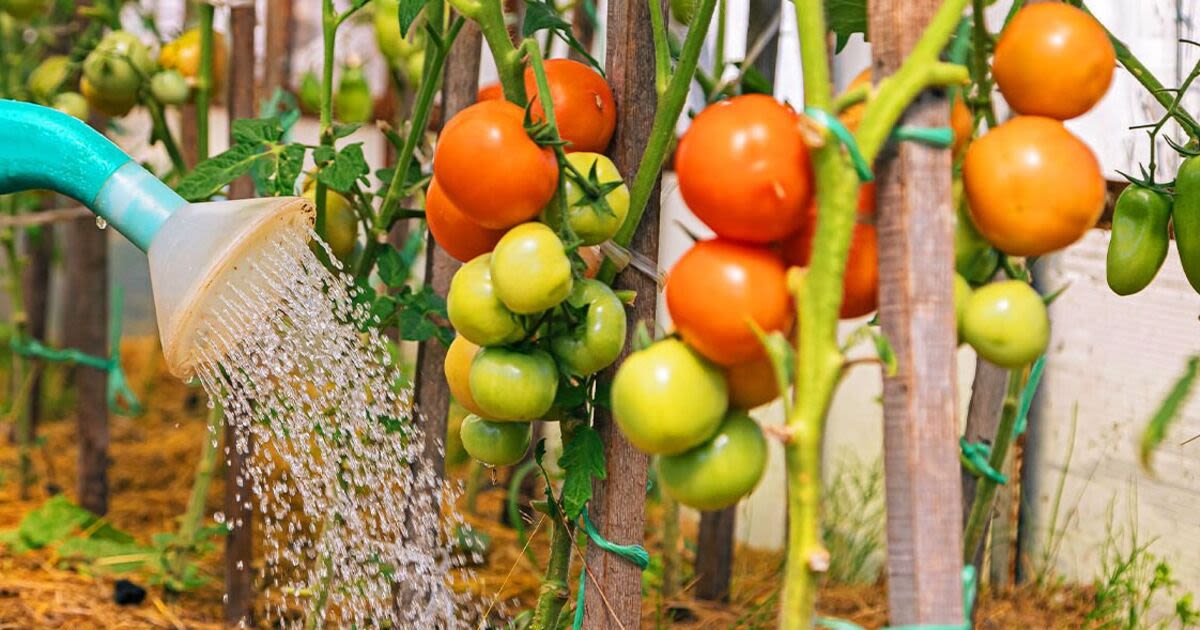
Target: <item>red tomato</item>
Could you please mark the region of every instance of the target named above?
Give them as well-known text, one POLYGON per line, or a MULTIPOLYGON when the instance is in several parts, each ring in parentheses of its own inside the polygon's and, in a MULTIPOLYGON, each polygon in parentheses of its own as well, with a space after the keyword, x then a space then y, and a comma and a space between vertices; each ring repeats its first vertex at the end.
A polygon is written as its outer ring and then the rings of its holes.
MULTIPOLYGON (((876 204, 875 183, 869 182, 860 187, 857 213, 860 220, 854 227, 843 285, 843 301, 840 313, 841 318, 857 318, 877 310, 879 286, 877 232, 873 222, 876 204)), ((786 264, 794 266, 807 266, 810 261, 813 236, 816 224, 816 208, 810 207, 811 219, 806 226, 789 237, 782 243, 782 253, 786 264)))
POLYGON ((747 362, 764 355, 764 350, 748 322, 753 321, 765 332, 786 330, 791 321, 791 302, 786 285, 786 269, 779 257, 766 248, 719 239, 697 242, 675 265, 668 276, 665 292, 667 305, 675 326, 687 343, 712 361, 727 366, 747 362))
POLYGON ((1102 25, 1083 10, 1061 3, 1040 3, 1027 5, 1019 11, 1003 31, 996 45, 992 69, 999 89, 1013 109, 1022 114, 1045 116, 1061 120, 1073 118, 1091 109, 1106 93, 1113 77, 1116 62, 1114 49, 1102 25))
POLYGON ((446 124, 436 146, 433 169, 434 175, 445 194, 462 213, 486 228, 501 229, 534 219, 557 190, 558 166, 553 151, 537 144, 527 135, 523 125, 524 111, 518 106, 503 100, 491 100, 475 104, 463 110, 446 124))
POLYGON ((765 243, 778 240, 802 227, 813 190, 812 173, 808 150, 798 130, 796 115, 790 108, 765 95, 744 95, 712 105, 698 115, 679 143, 675 163, 681 194, 692 212, 721 237, 755 243, 765 243))
POLYGON ((435 179, 430 184, 426 199, 426 220, 428 227, 436 242, 453 257, 462 262, 466 262, 480 255, 491 251, 504 234, 505 230, 495 230, 483 227, 456 208, 441 189, 435 179))
MULTIPOLYGON (((616 127, 616 108, 611 90, 605 79, 586 64, 568 59, 552 59, 545 62, 545 70, 560 136, 570 143, 564 147, 566 151, 582 151, 602 153, 607 147, 616 127)), ((539 99, 535 76, 531 68, 527 68, 525 74, 525 85, 527 94, 531 101, 531 110, 534 120, 542 120, 543 112, 539 99)))

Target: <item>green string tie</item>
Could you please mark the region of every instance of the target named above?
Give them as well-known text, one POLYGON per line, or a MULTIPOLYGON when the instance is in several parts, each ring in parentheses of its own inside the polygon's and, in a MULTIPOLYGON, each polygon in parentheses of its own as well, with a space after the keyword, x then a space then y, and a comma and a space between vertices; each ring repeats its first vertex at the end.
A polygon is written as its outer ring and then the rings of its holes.
POLYGON ((933 127, 929 128, 900 125, 894 129, 891 138, 897 142, 910 141, 937 148, 947 148, 953 145, 953 130, 947 127, 933 127))
MULTIPOLYGON (((644 571, 649 565, 649 553, 640 545, 620 545, 607 540, 596 529, 590 519, 587 508, 584 507, 581 514, 584 529, 592 543, 604 550, 614 554, 633 564, 644 571)), ((580 630, 582 626, 584 613, 586 577, 586 567, 580 571, 577 593, 576 608, 573 623, 573 630, 580 630)))
POLYGON ((1018 416, 1014 425, 1014 438, 1021 435, 1026 431, 1029 412, 1032 404, 1033 398, 1039 386, 1043 374, 1045 362, 1045 355, 1041 355, 1033 365, 1028 379, 1021 396, 1018 416))
POLYGON ((841 145, 845 147, 861 182, 872 182, 874 177, 869 164, 860 151, 853 133, 836 117, 823 110, 813 107, 805 107, 804 112, 819 124, 827 128, 837 139, 841 145))
POLYGON ((142 407, 136 395, 129 386, 127 378, 120 364, 120 346, 122 323, 122 312, 123 292, 121 286, 115 286, 113 292, 110 310, 110 325, 108 341, 111 355, 107 358, 93 356, 76 349, 53 349, 30 337, 20 338, 14 335, 10 340, 10 348, 15 354, 47 361, 76 364, 107 372, 106 398, 109 409, 117 415, 132 416, 142 414, 142 407))
POLYGON ((990 445, 982 442, 974 443, 967 441, 965 437, 960 437, 959 443, 960 447, 960 459, 964 468, 977 477, 985 477, 1001 485, 1005 485, 1008 480, 1006 476, 993 468, 990 463, 990 445))
MULTIPOLYGON (((964 622, 960 624, 916 624, 900 626, 888 626, 883 630, 971 630, 972 626, 971 619, 977 593, 977 575, 974 566, 968 565, 962 569, 961 577, 963 584, 964 622)), ((831 630, 865 630, 860 626, 848 621, 834 618, 819 617, 816 624, 831 630)))

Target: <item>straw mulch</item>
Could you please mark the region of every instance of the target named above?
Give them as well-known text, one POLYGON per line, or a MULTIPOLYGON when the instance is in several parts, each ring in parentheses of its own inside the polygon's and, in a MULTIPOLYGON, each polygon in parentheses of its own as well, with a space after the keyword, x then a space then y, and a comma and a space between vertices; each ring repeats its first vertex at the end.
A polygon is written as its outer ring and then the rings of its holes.
MULTIPOLYGON (((186 504, 197 459, 206 434, 203 398, 165 374, 154 339, 129 342, 124 358, 133 385, 149 411, 140 418, 111 418, 110 522, 146 544, 154 533, 174 531, 186 504)), ((221 628, 222 562, 219 550, 197 560, 202 572, 211 578, 206 586, 174 598, 148 583, 145 575, 116 576, 90 572, 87 567, 64 568, 51 551, 39 551, 15 555, 0 546, 0 630, 35 628, 196 628, 221 628), (113 604, 113 583, 119 576, 129 578, 148 589, 147 601, 133 607, 113 604)), ((464 516, 468 523, 492 537, 485 564, 474 568, 470 588, 492 617, 511 615, 534 604, 540 584, 539 567, 546 561, 549 536, 549 523, 531 523, 528 549, 537 559, 536 564, 525 556, 516 531, 500 521, 505 496, 498 478, 479 494, 477 514, 464 516)), ((782 557, 778 554, 740 548, 735 557, 731 603, 702 602, 691 597, 686 582, 681 593, 667 601, 653 594, 644 598, 643 627, 774 628, 782 557)), ((15 469, 16 451, 5 439, 0 439, 0 529, 10 529, 57 488, 72 497, 75 473, 75 441, 72 418, 46 423, 39 430, 45 441, 34 460, 40 478, 30 500, 18 500, 15 469)), ((980 600, 979 628, 1081 628, 1089 604, 1087 590, 1070 588, 1046 594, 1027 588, 996 595, 986 592, 980 600)), ((884 585, 825 587, 820 594, 820 613, 856 622, 869 629, 883 626, 888 618, 884 585)), ((647 544, 653 554, 661 551, 658 536, 661 512, 652 506, 647 527, 647 544)), ((218 474, 206 499, 210 516, 221 508, 222 485, 218 474)), ((684 523, 683 536, 694 541, 695 527, 684 523)), ((571 572, 573 590, 580 562, 577 555, 571 572)), ((690 564, 691 554, 685 551, 683 561, 690 564)))

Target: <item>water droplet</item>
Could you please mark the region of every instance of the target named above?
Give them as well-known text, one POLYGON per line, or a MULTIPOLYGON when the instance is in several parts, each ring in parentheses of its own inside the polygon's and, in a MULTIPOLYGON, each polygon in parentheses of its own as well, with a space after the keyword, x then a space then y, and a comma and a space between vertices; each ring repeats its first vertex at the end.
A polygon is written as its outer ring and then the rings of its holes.
POLYGON ((107 220, 100 216, 96 216, 95 222, 98 229, 103 230, 107 228, 108 224, 107 220))

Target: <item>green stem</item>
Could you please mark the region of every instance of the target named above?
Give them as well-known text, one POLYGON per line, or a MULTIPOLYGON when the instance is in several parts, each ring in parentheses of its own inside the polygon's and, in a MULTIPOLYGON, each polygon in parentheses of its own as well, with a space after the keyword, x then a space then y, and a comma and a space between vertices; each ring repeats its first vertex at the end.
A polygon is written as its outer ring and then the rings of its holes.
POLYGON ((972 105, 976 112, 982 112, 989 128, 996 127, 997 119, 991 96, 992 90, 991 72, 988 61, 990 46, 992 39, 986 23, 986 0, 972 0, 973 24, 973 70, 976 89, 972 105))
MULTIPOLYGON (((623 247, 629 246, 644 214, 667 156, 667 151, 674 136, 675 126, 683 110, 691 83, 697 67, 699 55, 716 5, 716 0, 700 0, 700 5, 689 27, 676 67, 665 92, 658 102, 648 141, 630 190, 630 206, 625 220, 613 239, 615 243, 623 247)), ((610 285, 618 270, 611 260, 605 259, 597 276, 602 281, 610 285)))
MULTIPOLYGON (((812 153, 818 198, 818 214, 811 267, 795 276, 794 292, 800 320, 794 405, 787 420, 791 439, 785 445, 788 481, 789 539, 780 621, 785 630, 808 630, 813 624, 818 575, 828 567, 828 554, 823 547, 820 534, 821 464, 821 442, 825 417, 845 361, 837 342, 837 328, 845 269, 854 222, 858 183, 853 167, 840 145, 830 138, 812 153)), ((956 27, 968 0, 946 0, 898 72, 880 82, 873 98, 868 101, 856 139, 866 160, 872 164, 899 118, 918 93, 932 85, 966 81, 966 69, 938 62, 938 56, 956 27)), ((828 112, 833 104, 823 0, 795 0, 806 106, 828 112)))
MULTIPOLYGON (((406 175, 412 163, 417 145, 425 134, 447 56, 465 22, 462 17, 456 18, 443 38, 441 26, 442 19, 429 19, 429 24, 443 40, 440 45, 430 37, 426 37, 427 45, 434 49, 427 52, 425 64, 404 143, 397 156, 397 162, 379 211, 379 220, 374 223, 375 229, 357 266, 354 276, 361 279, 369 275, 380 253, 395 222, 401 218, 401 203, 409 193, 406 186, 406 175)), ((443 4, 438 0, 428 0, 426 7, 427 15, 434 14, 440 15, 443 4)))
POLYGON ((669 53, 668 34, 662 9, 661 3, 656 0, 648 0, 652 26, 655 55, 655 82, 657 94, 661 97, 665 93, 671 75, 669 53))
POLYGON ((196 85, 196 94, 197 160, 202 161, 209 157, 209 114, 213 83, 213 60, 214 38, 213 22, 215 7, 207 2, 199 2, 197 8, 199 13, 200 49, 200 69, 196 85))
POLYGON ((541 585, 533 619, 530 628, 537 630, 545 630, 558 628, 558 621, 562 610, 570 596, 570 591, 567 581, 569 574, 573 528, 563 517, 558 506, 554 506, 553 529, 550 550, 550 555, 545 576, 541 585))
POLYGON ((716 79, 719 81, 724 73, 726 60, 725 53, 726 25, 727 5, 726 0, 718 0, 716 11, 717 24, 716 28, 714 48, 714 60, 713 71, 716 79))
MULTIPOLYGON (((319 118, 319 144, 325 147, 333 147, 334 141, 332 120, 333 98, 333 78, 335 58, 336 33, 339 22, 333 0, 322 0, 322 20, 323 58, 321 92, 319 118)), ((327 193, 327 186, 318 179, 315 189, 315 231, 321 235, 326 235, 327 193)), ((323 262, 328 262, 322 248, 315 248, 323 262)))
POLYGON ((680 550, 680 504, 664 492, 661 498, 664 508, 663 531, 662 535, 663 573, 661 589, 661 595, 664 600, 674 597, 679 591, 680 580, 682 565, 680 550))
POLYGON ((216 440, 223 422, 222 408, 214 403, 214 407, 209 411, 207 427, 207 432, 204 437, 201 456, 198 462, 191 491, 185 512, 181 517, 179 530, 176 537, 174 552, 170 568, 170 583, 182 587, 186 573, 190 553, 197 543, 196 536, 205 513, 206 500, 216 465, 218 450, 216 440))
POLYGON ((171 160, 178 178, 187 172, 186 163, 166 121, 162 106, 153 99, 147 99, 145 104, 150 114, 155 137, 161 141, 171 160))
POLYGON ((480 0, 474 15, 463 13, 475 19, 495 61, 498 75, 506 99, 523 107, 527 101, 524 79, 524 68, 520 57, 520 53, 514 45, 505 22, 502 0, 480 0))
MULTIPOLYGON (((27 398, 32 386, 34 372, 31 360, 13 352, 11 358, 10 388, 12 393, 10 414, 15 420, 16 438, 18 449, 18 459, 19 497, 24 500, 29 498, 29 492, 34 482, 32 466, 32 449, 33 445, 32 422, 27 398)), ((13 339, 23 339, 27 334, 27 313, 24 306, 23 289, 21 281, 23 264, 17 253, 16 229, 8 229, 0 238, 3 245, 8 273, 6 285, 9 301, 10 317, 13 339)), ((3 197, 4 204, 11 213, 15 213, 13 196, 3 197)))
MULTIPOLYGON (((1023 368, 1010 370, 1008 386, 995 436, 992 441, 989 464, 993 469, 999 471, 1003 469, 1008 452, 1014 438, 1014 427, 1016 423, 1020 405, 1020 400, 1028 375, 1028 370, 1023 368)), ((964 533, 963 559, 965 564, 972 564, 978 551, 992 513, 998 484, 990 478, 984 476, 979 479, 964 533)))

